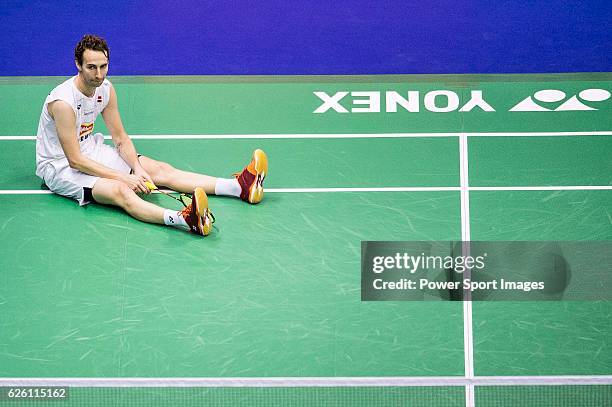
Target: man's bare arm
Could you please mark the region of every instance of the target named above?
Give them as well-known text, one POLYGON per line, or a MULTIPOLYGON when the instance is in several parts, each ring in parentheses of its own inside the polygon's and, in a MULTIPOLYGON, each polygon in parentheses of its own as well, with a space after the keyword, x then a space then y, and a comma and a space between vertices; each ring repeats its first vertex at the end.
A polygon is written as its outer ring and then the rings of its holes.
POLYGON ((111 85, 109 102, 102 112, 102 115, 106 125, 110 132, 114 143, 121 156, 132 169, 135 170, 139 169, 140 165, 134 145, 123 126, 118 107, 117 95, 113 87, 111 85))
POLYGON ((140 177, 122 173, 88 158, 81 152, 79 143, 75 134, 76 124, 76 116, 70 105, 63 101, 58 100, 48 104, 48 110, 55 122, 59 140, 70 167, 87 174, 103 178, 115 179, 124 182, 134 191, 148 193, 149 191, 140 177))

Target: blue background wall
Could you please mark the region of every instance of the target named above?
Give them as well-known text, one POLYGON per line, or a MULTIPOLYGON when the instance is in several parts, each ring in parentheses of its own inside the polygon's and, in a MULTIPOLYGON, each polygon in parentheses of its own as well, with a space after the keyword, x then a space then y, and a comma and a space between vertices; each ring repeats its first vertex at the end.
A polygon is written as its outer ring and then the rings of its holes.
POLYGON ((165 1, 106 2, 100 1, 9 1, 0 6, 0 76, 29 75, 69 75, 74 73, 73 48, 84 33, 95 33, 107 38, 111 48, 111 75, 273 74, 365 74, 606 72, 612 71, 611 1, 458 1, 438 0, 417 2, 405 1, 322 1, 318 2, 266 0, 258 1, 200 1, 189 0, 176 7, 165 1))

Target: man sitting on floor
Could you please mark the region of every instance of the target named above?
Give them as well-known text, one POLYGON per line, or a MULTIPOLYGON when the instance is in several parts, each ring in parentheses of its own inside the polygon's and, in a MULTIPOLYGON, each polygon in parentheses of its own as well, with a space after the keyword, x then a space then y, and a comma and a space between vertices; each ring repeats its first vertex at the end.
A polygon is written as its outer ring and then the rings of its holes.
POLYGON ((38 128, 36 150, 36 174, 43 179, 50 190, 58 194, 76 199, 82 205, 94 202, 119 206, 136 219, 146 222, 182 227, 202 236, 210 234, 213 220, 208 207, 207 194, 234 196, 252 204, 260 202, 264 195, 263 184, 268 168, 266 153, 258 149, 253 154, 251 162, 234 178, 224 179, 177 169, 167 163, 137 154, 134 145, 123 127, 118 108, 117 98, 113 85, 105 78, 108 71, 109 49, 104 39, 91 35, 85 35, 77 45, 75 51, 75 62, 78 74, 59 85, 48 95, 43 106, 38 128), (175 191, 192 194, 192 203, 181 211, 165 209, 140 198, 139 193, 148 194, 151 190, 147 183, 168 187, 175 191), (95 119, 101 113, 114 142, 115 148, 105 144, 101 133, 93 133, 95 119))

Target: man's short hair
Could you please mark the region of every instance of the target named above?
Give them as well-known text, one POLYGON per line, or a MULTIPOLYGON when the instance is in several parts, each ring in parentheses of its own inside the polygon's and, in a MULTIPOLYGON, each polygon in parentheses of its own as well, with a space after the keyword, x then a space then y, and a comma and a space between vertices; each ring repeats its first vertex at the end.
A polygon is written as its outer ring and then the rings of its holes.
POLYGON ((87 49, 104 52, 105 56, 109 59, 110 52, 106 41, 102 38, 95 35, 89 34, 85 34, 82 38, 77 45, 75 49, 75 59, 80 67, 83 62, 83 52, 87 49))

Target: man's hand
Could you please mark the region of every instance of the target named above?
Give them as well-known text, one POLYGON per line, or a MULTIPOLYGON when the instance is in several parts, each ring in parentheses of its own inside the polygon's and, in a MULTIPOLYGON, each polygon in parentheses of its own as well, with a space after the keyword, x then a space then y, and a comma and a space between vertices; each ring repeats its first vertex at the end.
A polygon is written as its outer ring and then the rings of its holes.
MULTIPOLYGON (((143 185, 146 182, 150 182, 154 184, 150 176, 144 169, 141 165, 136 165, 134 169, 133 170, 133 175, 140 177, 143 185)), ((145 184, 144 186, 146 191, 143 193, 147 194, 151 193, 151 191, 145 184)))
POLYGON ((145 170, 142 167, 133 169, 133 174, 126 174, 122 177, 121 181, 127 184, 130 189, 137 193, 149 194, 151 191, 145 184, 146 181, 152 182, 151 178, 145 170))
POLYGON ((149 181, 149 182, 153 183, 153 181, 150 176, 144 169, 141 165, 136 165, 133 170, 133 174, 141 177, 145 179, 145 181, 149 181))

